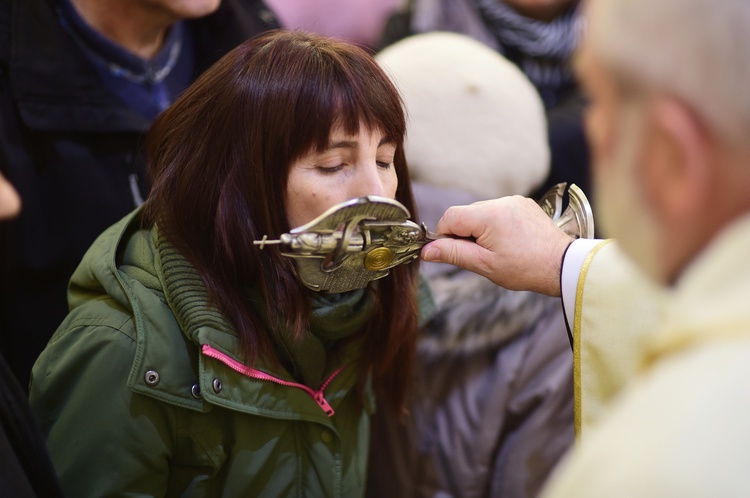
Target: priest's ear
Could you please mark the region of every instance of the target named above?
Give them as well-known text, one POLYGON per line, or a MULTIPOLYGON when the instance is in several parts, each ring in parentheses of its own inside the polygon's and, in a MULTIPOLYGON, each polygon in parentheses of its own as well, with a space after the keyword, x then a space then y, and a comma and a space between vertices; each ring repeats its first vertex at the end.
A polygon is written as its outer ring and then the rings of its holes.
POLYGON ((651 103, 649 115, 649 137, 651 157, 643 173, 646 191, 652 206, 664 221, 679 223, 684 222, 710 206, 710 187, 712 175, 716 173, 712 168, 711 140, 701 120, 688 107, 678 100, 670 97, 658 97, 651 103))

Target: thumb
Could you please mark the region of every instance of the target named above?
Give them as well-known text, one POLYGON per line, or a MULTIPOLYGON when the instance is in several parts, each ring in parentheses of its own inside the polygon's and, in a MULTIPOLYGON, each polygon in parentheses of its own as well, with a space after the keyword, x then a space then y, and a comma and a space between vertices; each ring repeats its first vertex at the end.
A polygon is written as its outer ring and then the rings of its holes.
POLYGON ((487 250, 470 240, 449 238, 442 238, 431 242, 423 247, 421 254, 422 261, 430 262, 434 262, 450 264, 485 276, 486 265, 482 264, 486 257, 487 250))

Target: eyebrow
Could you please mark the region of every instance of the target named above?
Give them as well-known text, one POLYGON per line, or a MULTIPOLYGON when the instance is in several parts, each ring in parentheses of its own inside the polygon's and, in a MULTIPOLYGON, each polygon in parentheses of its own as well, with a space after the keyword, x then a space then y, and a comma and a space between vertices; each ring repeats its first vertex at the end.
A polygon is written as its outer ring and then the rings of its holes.
MULTIPOLYGON (((326 150, 336 149, 340 148, 347 149, 353 149, 358 146, 358 142, 350 140, 340 140, 342 141, 331 142, 326 148, 326 150)), ((394 144, 395 146, 395 141, 388 137, 383 137, 377 147, 379 147, 385 144, 394 144)))

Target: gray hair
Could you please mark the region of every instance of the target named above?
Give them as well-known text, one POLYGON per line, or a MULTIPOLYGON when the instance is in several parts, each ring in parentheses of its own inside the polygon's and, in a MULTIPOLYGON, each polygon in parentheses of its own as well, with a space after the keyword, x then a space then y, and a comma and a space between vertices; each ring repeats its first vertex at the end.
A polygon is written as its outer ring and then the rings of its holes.
POLYGON ((592 48, 601 59, 617 76, 630 78, 641 90, 652 93, 666 93, 682 101, 721 139, 736 143, 750 136, 750 6, 749 0, 592 0, 589 7, 590 18, 589 35, 592 48))

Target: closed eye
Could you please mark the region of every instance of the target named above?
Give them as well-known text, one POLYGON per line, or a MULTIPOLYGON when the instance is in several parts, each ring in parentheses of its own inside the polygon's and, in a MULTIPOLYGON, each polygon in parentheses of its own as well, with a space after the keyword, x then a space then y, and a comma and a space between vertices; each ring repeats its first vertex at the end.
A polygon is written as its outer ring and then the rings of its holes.
POLYGON ((333 166, 318 166, 318 168, 317 168, 321 173, 326 174, 332 174, 342 170, 344 168, 345 164, 339 164, 341 165, 333 166))

